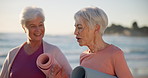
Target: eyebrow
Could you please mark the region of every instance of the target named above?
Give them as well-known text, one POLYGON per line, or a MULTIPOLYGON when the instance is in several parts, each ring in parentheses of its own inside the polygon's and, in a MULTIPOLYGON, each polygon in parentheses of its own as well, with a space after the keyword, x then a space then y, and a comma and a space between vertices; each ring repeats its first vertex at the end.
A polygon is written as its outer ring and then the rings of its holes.
POLYGON ((32 26, 36 24, 30 24, 27 26, 32 26))
POLYGON ((44 23, 44 21, 40 21, 40 23, 44 23))
POLYGON ((76 24, 73 26, 80 26, 78 25, 82 26, 82 24, 76 24))

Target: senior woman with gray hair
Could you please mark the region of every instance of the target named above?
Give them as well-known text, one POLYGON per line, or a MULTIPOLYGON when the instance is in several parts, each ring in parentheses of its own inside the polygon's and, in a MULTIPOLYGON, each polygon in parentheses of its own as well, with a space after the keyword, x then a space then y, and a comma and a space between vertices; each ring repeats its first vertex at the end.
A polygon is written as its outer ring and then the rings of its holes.
POLYGON ((119 48, 112 44, 109 44, 104 41, 102 37, 105 30, 108 24, 108 18, 106 14, 102 9, 95 7, 88 7, 80 10, 76 13, 74 17, 75 19, 75 30, 74 34, 76 35, 76 38, 80 46, 87 46, 89 49, 83 52, 80 56, 80 65, 94 70, 118 77, 119 78, 133 78, 133 77, 129 69, 125 59, 123 51, 119 48))
POLYGON ((38 56, 44 53, 48 53, 52 56, 54 57, 54 58, 58 63, 61 67, 61 69, 57 71, 56 68, 56 65, 51 67, 55 67, 55 68, 51 68, 51 72, 50 72, 48 77, 53 78, 68 78, 70 75, 72 69, 71 68, 66 58, 63 54, 58 47, 55 46, 44 41, 43 40, 45 30, 44 23, 45 18, 42 9, 37 7, 27 7, 22 11, 21 16, 21 24, 23 29, 27 36, 27 41, 25 42, 21 45, 11 50, 8 54, 4 63, 0 74, 0 78, 47 78, 47 76, 38 68, 36 63, 38 56), (58 76, 55 75, 60 72, 62 74, 58 74, 58 76))

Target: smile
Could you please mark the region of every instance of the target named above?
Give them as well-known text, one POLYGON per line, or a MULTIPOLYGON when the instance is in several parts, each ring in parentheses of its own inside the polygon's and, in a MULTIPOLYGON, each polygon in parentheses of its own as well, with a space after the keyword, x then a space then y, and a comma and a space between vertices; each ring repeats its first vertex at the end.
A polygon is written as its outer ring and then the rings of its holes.
POLYGON ((41 36, 41 32, 40 34, 33 34, 36 36, 41 36))

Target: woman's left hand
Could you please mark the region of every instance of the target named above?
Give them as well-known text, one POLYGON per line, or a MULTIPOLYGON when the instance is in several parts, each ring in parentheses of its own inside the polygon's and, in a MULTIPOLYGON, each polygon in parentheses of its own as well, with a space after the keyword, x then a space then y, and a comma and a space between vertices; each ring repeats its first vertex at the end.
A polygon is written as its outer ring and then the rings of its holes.
POLYGON ((52 65, 49 76, 47 77, 52 78, 68 78, 68 76, 65 72, 63 68, 61 68, 57 65, 52 65))

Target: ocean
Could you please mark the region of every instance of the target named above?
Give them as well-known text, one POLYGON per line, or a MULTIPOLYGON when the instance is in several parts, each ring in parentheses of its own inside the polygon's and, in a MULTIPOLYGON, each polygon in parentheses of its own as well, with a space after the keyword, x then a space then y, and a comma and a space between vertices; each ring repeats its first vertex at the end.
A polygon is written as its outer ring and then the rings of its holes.
MULTIPOLYGON (((148 75, 148 37, 136 37, 118 36, 109 35, 105 35, 104 34, 103 39, 110 44, 113 44, 117 46, 123 50, 124 52, 127 63, 133 75, 148 75)), ((72 67, 73 68, 74 68, 79 65, 79 56, 83 51, 87 49, 87 47, 80 47, 77 42, 74 35, 45 35, 44 39, 45 41, 54 45, 58 46, 65 55, 67 58, 69 62, 72 67)), ((21 44, 26 41, 26 35, 22 33, 0 33, 0 70, 8 52, 9 52, 9 50, 21 44)))

